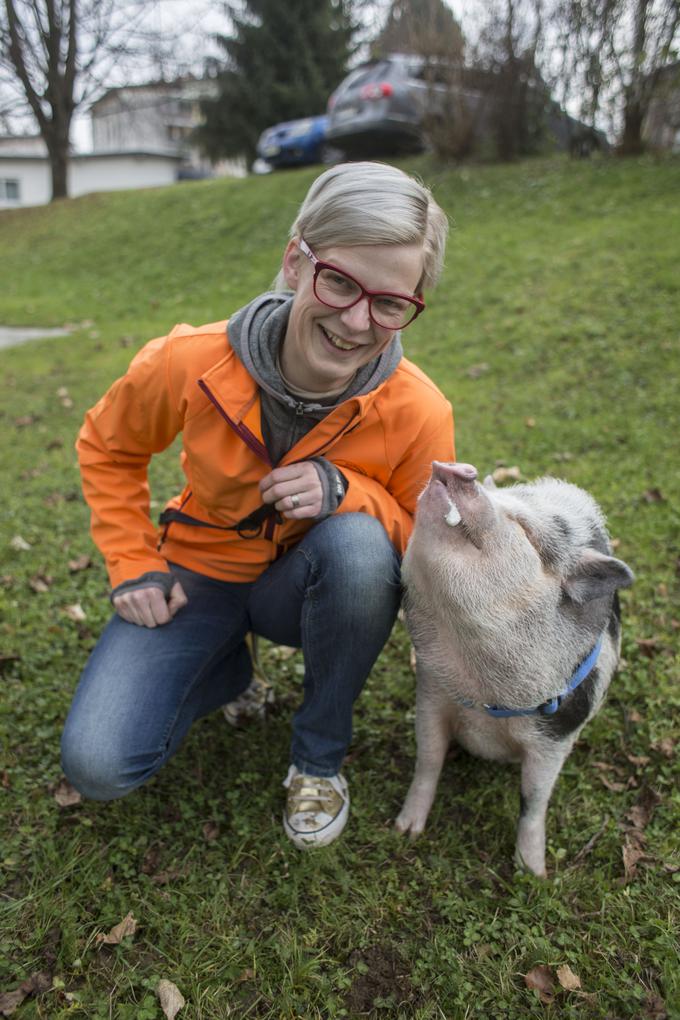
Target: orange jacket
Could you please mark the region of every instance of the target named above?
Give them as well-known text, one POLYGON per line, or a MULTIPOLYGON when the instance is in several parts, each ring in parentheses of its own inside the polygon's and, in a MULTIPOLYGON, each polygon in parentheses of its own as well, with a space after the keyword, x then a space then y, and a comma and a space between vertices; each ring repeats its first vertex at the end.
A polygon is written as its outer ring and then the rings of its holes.
MULTIPOLYGON (((200 327, 178 326, 167 336, 150 341, 134 358, 128 370, 87 414, 76 444, 81 468, 84 495, 92 511, 92 536, 105 558, 112 587, 151 571, 169 571, 168 560, 215 578, 232 581, 252 581, 287 548, 299 541, 314 522, 267 519, 259 534, 249 539, 225 529, 261 506, 258 483, 272 468, 261 433, 259 388, 229 345, 224 321, 200 327), (159 530, 151 522, 147 468, 151 455, 166 449, 180 432, 184 435, 181 462, 188 483, 181 494, 167 505, 213 527, 174 522, 159 530)), ((322 455, 338 467, 350 484, 338 512, 363 511, 379 519, 402 554, 411 532, 416 499, 428 479, 432 460, 454 460, 452 410, 444 396, 418 368, 403 358, 392 375, 371 393, 351 398, 333 410, 287 453, 281 465, 322 455)))

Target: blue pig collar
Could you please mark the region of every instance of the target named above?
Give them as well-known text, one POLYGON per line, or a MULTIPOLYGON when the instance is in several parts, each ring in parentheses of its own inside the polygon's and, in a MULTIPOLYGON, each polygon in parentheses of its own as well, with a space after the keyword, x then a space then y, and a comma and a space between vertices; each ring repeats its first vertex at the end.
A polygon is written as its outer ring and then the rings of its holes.
POLYGON ((471 701, 461 699, 461 704, 471 708, 480 707, 489 715, 495 718, 505 718, 536 715, 554 715, 560 707, 564 698, 574 691, 590 674, 596 665, 602 646, 603 637, 601 635, 594 647, 585 659, 579 665, 563 690, 553 697, 533 708, 510 708, 503 706, 483 704, 481 706, 471 701))

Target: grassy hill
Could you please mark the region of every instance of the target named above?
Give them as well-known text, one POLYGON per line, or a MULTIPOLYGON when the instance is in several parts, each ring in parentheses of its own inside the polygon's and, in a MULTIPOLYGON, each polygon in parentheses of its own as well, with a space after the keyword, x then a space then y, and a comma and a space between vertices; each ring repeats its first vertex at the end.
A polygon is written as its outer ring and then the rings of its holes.
MULTIPOLYGON (((18 1017, 161 1018, 154 990, 160 977, 175 981, 188 1001, 180 1017, 322 1018, 372 1016, 396 1018, 656 1017, 680 1015, 674 917, 678 907, 677 784, 679 481, 677 462, 679 348, 680 162, 662 161, 526 162, 512 166, 447 169, 420 158, 401 165, 423 176, 453 220, 446 271, 424 314, 404 336, 406 353, 433 377, 455 405, 458 456, 484 471, 517 464, 525 478, 552 473, 590 489, 606 510, 619 555, 636 571, 637 583, 624 597, 624 661, 604 709, 585 731, 558 784, 548 818, 550 880, 546 884, 513 872, 511 863, 518 787, 517 773, 462 756, 447 763, 426 835, 415 845, 402 843, 389 827, 409 782, 413 756, 413 684, 405 635, 397 626, 360 702, 348 775, 353 797, 352 821, 339 845, 302 856, 284 838, 279 821, 291 713, 297 700, 301 659, 264 652, 280 697, 267 727, 232 733, 218 716, 202 721, 158 780, 120 803, 59 808, 51 793, 59 779, 58 738, 77 677, 108 613, 106 576, 90 543, 72 447, 82 417, 144 341, 180 323, 222 319, 272 283, 290 224, 316 170, 181 185, 161 190, 92 196, 43 208, 0 213, 0 325, 72 325, 73 335, 0 351, 0 469, 4 483, 0 533, 0 669, 3 681, 1 786, 3 883, 0 911, 0 996, 36 971, 49 971, 53 990, 20 1006, 18 1017), (581 991, 556 990, 555 1004, 541 1003, 522 977, 538 964, 570 967, 581 978, 581 991), (138 933, 118 947, 99 947, 95 939, 131 911, 139 922, 138 933), (624 874, 623 846, 645 849, 634 873, 624 874), (648 823, 638 843, 631 834, 631 807, 638 805, 648 823), (68 566, 89 554, 94 562, 87 570, 68 566), (71 619, 78 603, 86 618, 71 619)), ((159 506, 177 485, 176 451, 169 451, 152 468, 153 497, 159 506)))

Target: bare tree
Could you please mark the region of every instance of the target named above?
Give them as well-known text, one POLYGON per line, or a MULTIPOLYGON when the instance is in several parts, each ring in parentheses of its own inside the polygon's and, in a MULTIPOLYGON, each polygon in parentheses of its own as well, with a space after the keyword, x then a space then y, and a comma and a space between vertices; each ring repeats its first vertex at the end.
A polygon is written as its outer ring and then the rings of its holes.
MULTIPOLYGON (((103 87, 113 70, 138 62, 150 52, 150 35, 144 22, 153 4, 136 0, 0 0, 0 83, 13 98, 12 111, 14 115, 27 107, 33 116, 46 146, 51 168, 53 199, 66 197, 71 124, 75 110, 92 99, 103 87)), ((6 122, 10 104, 2 103, 6 122)))
POLYGON ((621 153, 638 154, 643 148, 642 127, 661 76, 675 56, 680 39, 680 0, 563 0, 558 5, 557 16, 561 34, 561 76, 569 83, 572 93, 578 90, 581 96, 581 116, 591 124, 606 111, 617 123, 621 153))

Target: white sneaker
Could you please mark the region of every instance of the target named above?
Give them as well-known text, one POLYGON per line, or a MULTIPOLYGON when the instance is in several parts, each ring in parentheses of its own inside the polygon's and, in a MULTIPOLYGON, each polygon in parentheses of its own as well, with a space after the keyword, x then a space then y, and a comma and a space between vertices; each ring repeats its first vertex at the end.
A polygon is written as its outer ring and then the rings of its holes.
POLYGON ((289 791, 283 817, 284 830, 293 843, 300 849, 329 844, 339 836, 347 822, 349 810, 349 796, 347 782, 340 773, 329 778, 303 774, 292 764, 283 785, 289 791))

